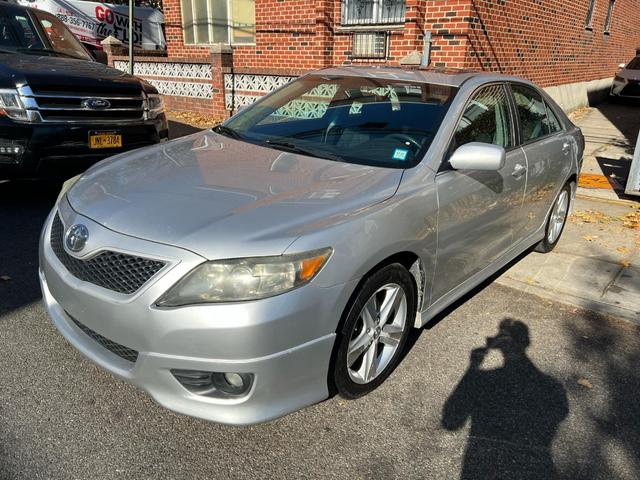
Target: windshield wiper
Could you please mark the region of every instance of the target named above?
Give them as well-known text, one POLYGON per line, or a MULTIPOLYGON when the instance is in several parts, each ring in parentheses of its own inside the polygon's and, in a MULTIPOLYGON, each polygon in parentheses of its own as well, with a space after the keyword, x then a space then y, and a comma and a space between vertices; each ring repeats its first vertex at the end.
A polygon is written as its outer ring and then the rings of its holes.
POLYGON ((82 59, 76 56, 50 49, 40 48, 20 48, 15 51, 22 53, 45 53, 64 56, 69 58, 78 59, 82 59))
POLYGON ((235 139, 241 140, 244 138, 238 132, 231 128, 227 126, 223 125, 219 125, 213 128, 214 133, 215 132, 235 139))
POLYGON ((270 146, 290 152, 309 156, 343 162, 344 160, 340 157, 327 152, 304 148, 289 142, 271 139, 268 139, 264 141, 265 146, 270 146))
POLYGON ((12 54, 16 54, 16 51, 1 49, 0 48, 0 53, 12 54))

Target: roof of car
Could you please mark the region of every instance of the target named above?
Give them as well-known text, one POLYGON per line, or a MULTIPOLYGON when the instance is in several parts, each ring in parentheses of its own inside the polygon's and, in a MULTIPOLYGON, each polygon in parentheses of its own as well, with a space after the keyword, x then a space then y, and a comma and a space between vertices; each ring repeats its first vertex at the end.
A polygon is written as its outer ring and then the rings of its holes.
POLYGON ((327 75, 358 76, 378 78, 392 78, 400 80, 429 83, 458 87, 471 78, 482 76, 489 80, 500 80, 515 79, 515 77, 506 76, 493 72, 482 72, 473 70, 457 69, 404 67, 372 66, 341 66, 324 69, 309 73, 316 74, 327 75))

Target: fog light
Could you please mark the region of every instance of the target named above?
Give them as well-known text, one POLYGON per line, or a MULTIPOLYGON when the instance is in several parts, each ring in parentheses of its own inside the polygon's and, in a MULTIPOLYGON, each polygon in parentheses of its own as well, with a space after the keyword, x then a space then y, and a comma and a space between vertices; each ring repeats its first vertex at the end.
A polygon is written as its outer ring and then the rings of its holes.
POLYGON ((171 374, 188 390, 199 395, 223 398, 243 396, 249 391, 253 382, 253 374, 247 373, 223 372, 211 372, 196 370, 171 369, 171 374))
POLYGON ((24 148, 20 145, 14 145, 0 144, 0 154, 9 155, 20 155, 24 152, 24 148))

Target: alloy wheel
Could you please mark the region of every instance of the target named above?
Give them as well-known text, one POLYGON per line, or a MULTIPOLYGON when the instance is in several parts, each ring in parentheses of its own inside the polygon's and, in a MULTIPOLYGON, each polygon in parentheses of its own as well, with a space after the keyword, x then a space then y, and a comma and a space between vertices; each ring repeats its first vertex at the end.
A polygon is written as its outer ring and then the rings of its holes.
POLYGON ((350 339, 346 358, 348 374, 352 381, 359 384, 365 384, 369 383, 381 374, 389 364, 400 344, 407 319, 407 298, 403 289, 399 284, 391 283, 380 287, 367 301, 360 312, 350 339))
POLYGON ((563 190, 558 197, 555 203, 551 213, 547 235, 547 239, 550 244, 554 244, 558 239, 563 229, 567 214, 569 202, 569 195, 567 191, 563 190))

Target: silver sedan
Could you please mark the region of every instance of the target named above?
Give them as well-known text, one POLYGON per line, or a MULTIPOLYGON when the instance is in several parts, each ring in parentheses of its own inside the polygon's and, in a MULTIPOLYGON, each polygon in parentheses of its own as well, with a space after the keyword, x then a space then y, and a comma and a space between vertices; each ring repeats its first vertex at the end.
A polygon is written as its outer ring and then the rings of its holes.
POLYGON ((45 305, 57 328, 74 347, 100 366, 147 391, 157 402, 174 411, 221 423, 250 424, 270 420, 322 400, 335 392, 351 400, 379 387, 397 365, 409 333, 533 246, 543 253, 553 249, 561 235, 573 196, 584 147, 583 135, 545 93, 523 79, 488 74, 345 67, 309 73, 255 103, 214 129, 107 159, 66 184, 43 229, 40 248, 40 277, 45 305))

